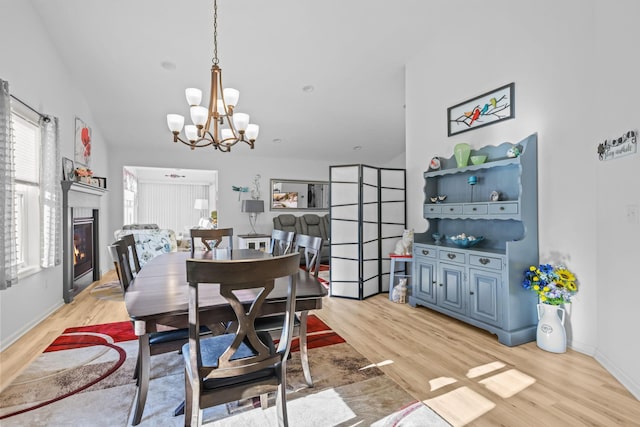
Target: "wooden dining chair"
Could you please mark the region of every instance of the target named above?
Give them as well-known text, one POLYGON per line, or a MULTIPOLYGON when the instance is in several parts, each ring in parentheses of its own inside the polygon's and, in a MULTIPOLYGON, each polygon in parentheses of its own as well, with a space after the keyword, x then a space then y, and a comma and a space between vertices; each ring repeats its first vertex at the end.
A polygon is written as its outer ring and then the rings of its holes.
MULTIPOLYGON (((132 425, 136 425, 140 423, 143 414, 149 382, 149 372, 140 372, 141 358, 149 359, 153 355, 166 353, 174 351, 179 351, 184 344, 188 342, 189 332, 188 328, 181 328, 149 332, 147 337, 138 340, 139 345, 134 377, 136 384, 140 389, 141 397, 137 399, 132 425)), ((130 267, 129 248, 124 239, 121 239, 108 246, 123 292, 127 292, 129 285, 134 279, 131 266, 130 267)), ((203 325, 200 330, 201 335, 210 335, 211 331, 207 326, 203 325)), ((149 363, 145 363, 144 366, 149 366, 149 363)))
POLYGON ((291 343, 295 305, 296 286, 300 255, 294 252, 288 255, 252 260, 187 260, 187 280, 189 284, 189 343, 182 347, 185 364, 185 425, 199 426, 202 422, 202 409, 245 398, 259 396, 271 391, 276 391, 278 426, 288 426, 286 402, 286 363, 291 343), (219 286, 220 295, 228 301, 235 315, 236 331, 226 334, 203 338, 197 332, 200 326, 199 307, 199 291, 201 286, 219 286), (255 315, 261 312, 266 298, 274 288, 275 279, 288 276, 286 311, 282 319, 280 339, 276 347, 269 333, 257 331, 254 324, 255 315), (255 297, 246 299, 251 293, 255 297))
POLYGON ((140 271, 141 267, 137 251, 135 238, 133 234, 126 234, 119 240, 122 240, 126 246, 130 254, 130 256, 133 261, 133 267, 136 274, 140 271))
POLYGON ((269 253, 276 255, 281 255, 290 253, 293 247, 293 243, 295 235, 295 232, 291 231, 287 231, 274 229, 272 232, 269 253))
POLYGON ((129 252, 126 244, 121 238, 108 246, 108 250, 112 259, 114 266, 123 294, 127 291, 130 283, 133 279, 133 273, 130 266, 129 259, 129 252))
POLYGON ((191 247, 191 256, 193 256, 195 251, 195 245, 196 239, 199 239, 207 251, 211 251, 212 249, 216 248, 221 244, 223 240, 227 240, 226 247, 233 250, 233 228, 215 229, 201 229, 190 229, 191 247), (227 239, 223 238, 227 237, 227 239))
MULTIPOLYGON (((316 278, 318 278, 320 263, 320 253, 322 249, 323 240, 322 237, 297 234, 295 240, 295 244, 292 252, 301 254, 305 261, 305 269, 316 278)), ((303 311, 296 315, 294 321, 294 336, 299 336, 299 343, 301 363, 306 383, 309 387, 313 387, 313 382, 310 369, 308 356, 307 325, 308 311, 303 311)), ((259 317, 255 320, 256 330, 268 332, 273 336, 279 333, 282 322, 281 315, 259 317)))

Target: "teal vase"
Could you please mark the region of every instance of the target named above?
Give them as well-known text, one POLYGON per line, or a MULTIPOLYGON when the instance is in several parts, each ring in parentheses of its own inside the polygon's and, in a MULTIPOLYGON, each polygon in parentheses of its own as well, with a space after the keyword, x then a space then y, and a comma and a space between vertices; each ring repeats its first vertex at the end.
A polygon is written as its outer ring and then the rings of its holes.
POLYGON ((454 153, 458 168, 467 166, 470 155, 471 147, 466 143, 458 143, 454 148, 454 153))

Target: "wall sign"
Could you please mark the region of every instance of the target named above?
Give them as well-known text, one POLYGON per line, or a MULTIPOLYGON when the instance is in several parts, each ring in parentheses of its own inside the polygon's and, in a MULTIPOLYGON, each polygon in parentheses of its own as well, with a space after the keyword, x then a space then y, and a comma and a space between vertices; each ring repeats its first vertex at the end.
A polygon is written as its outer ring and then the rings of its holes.
POLYGON ((630 130, 619 137, 610 140, 606 140, 602 143, 598 145, 597 150, 600 161, 609 160, 637 153, 637 142, 638 130, 630 130))

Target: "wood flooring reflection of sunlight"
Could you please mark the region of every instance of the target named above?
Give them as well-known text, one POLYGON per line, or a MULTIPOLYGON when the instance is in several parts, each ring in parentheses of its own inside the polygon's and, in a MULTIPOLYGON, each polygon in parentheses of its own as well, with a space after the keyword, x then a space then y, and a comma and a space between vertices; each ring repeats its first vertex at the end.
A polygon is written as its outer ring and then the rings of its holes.
POLYGON ((478 382, 484 385, 488 389, 503 398, 509 398, 523 390, 536 382, 535 379, 515 369, 510 369, 510 370, 500 373, 480 381, 478 382))
POLYGON ((430 387, 430 391, 434 391, 453 383, 457 382, 457 380, 453 378, 449 377, 440 377, 429 381, 430 387))
POLYGON ((493 409, 497 405, 467 387, 460 387, 452 391, 434 398, 423 401, 426 405, 435 411, 454 427, 463 426, 474 420, 493 409))
MULTIPOLYGON (((464 385, 434 398, 423 401, 430 407, 454 426, 463 426, 495 408, 496 404, 464 385)), ((470 379, 475 379, 486 376, 488 377, 475 381, 502 398, 507 398, 511 397, 535 383, 535 379, 515 369, 503 370, 507 365, 500 360, 468 369, 466 376, 470 379)), ((441 377, 428 381, 432 392, 457 382, 456 378, 446 377, 441 377)))
POLYGON ((470 369, 467 373, 467 378, 475 378, 484 375, 502 368, 506 366, 504 363, 495 361, 491 363, 475 367, 470 369))

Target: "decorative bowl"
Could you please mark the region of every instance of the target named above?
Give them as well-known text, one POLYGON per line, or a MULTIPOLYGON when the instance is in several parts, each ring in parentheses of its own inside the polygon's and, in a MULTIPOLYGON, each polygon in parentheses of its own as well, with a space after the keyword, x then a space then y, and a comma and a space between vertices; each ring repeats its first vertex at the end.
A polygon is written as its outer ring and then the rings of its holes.
POLYGON ((487 156, 485 155, 476 155, 470 157, 471 162, 475 165, 481 164, 485 162, 487 158, 487 156))
POLYGON ((433 233, 432 236, 433 240, 437 243, 441 243, 440 242, 443 236, 439 233, 433 233))
POLYGON ((480 242, 485 238, 482 236, 476 236, 478 237, 470 236, 466 236, 464 233, 456 236, 447 237, 447 240, 461 248, 471 248, 480 242))

